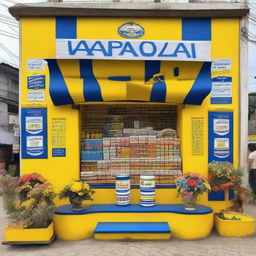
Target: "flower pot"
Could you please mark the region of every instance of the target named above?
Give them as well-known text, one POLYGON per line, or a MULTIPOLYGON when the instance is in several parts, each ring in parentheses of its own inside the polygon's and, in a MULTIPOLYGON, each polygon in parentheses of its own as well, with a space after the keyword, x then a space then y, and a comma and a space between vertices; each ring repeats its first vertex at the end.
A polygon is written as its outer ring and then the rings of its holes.
POLYGON ((72 210, 76 212, 78 211, 82 211, 84 208, 82 205, 83 199, 79 198, 70 197, 69 200, 72 206, 72 210))
POLYGON ((48 244, 52 242, 54 238, 54 234, 53 223, 52 221, 51 223, 48 227, 44 228, 30 228, 32 229, 26 228, 28 229, 16 228, 6 227, 4 232, 5 238, 3 244, 48 244))
POLYGON ((255 219, 247 214, 234 212, 227 212, 229 213, 224 213, 224 219, 222 216, 222 218, 216 214, 214 216, 214 226, 217 232, 220 236, 229 237, 240 237, 249 236, 253 234, 254 234, 254 229, 255 219))

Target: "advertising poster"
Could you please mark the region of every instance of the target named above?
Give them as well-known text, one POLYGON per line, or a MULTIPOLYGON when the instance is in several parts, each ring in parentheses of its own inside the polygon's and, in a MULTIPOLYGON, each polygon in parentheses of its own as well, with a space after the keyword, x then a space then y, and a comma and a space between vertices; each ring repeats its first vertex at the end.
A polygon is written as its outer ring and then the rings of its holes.
POLYGON ((52 156, 55 157, 65 157, 66 155, 66 119, 64 118, 53 118, 52 121, 52 156))
POLYGON ((202 117, 194 117, 191 119, 192 133, 192 155, 203 155, 203 149, 204 145, 203 145, 204 127, 204 118, 202 117))
POLYGON ((27 100, 30 101, 45 101, 45 92, 43 91, 30 91, 29 93, 28 91, 27 100))
POLYGON ((209 162, 216 161, 227 161, 233 163, 233 113, 231 112, 209 112, 209 135, 208 139, 209 141, 208 160, 209 162))
POLYGON ((28 89, 38 90, 39 89, 45 89, 45 75, 34 75, 32 76, 28 76, 27 81, 27 85, 28 89))
POLYGON ((45 66, 47 62, 43 59, 28 59, 27 62, 27 71, 36 71, 34 70, 41 71, 45 71, 45 66))
POLYGON ((212 83, 211 100, 211 104, 231 104, 232 102, 232 85, 231 64, 231 59, 220 59, 222 60, 217 60, 212 62, 212 83))
POLYGON ((47 110, 43 108, 30 108, 21 110, 22 140, 22 159, 43 159, 47 158, 47 110))

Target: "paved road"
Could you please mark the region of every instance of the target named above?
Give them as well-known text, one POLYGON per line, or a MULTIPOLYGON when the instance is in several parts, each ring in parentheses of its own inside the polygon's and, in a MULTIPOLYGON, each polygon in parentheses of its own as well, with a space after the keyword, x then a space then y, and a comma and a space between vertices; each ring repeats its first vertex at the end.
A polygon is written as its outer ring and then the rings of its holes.
MULTIPOLYGON (((107 256, 177 256, 232 256, 236 255, 247 256, 256 256, 256 236, 244 238, 222 238, 213 232, 207 239, 192 241, 184 241, 176 239, 172 239, 168 241, 140 241, 136 242, 102 241, 97 241, 93 239, 89 239, 81 241, 62 241, 58 240, 50 246, 14 246, 0 245, 0 256, 58 256, 107 256)), ((3 229, 7 222, 2 208, 0 208, 0 239, 3 240, 3 229)), ((246 206, 246 212, 255 217, 256 217, 256 206, 248 205, 250 206, 246 206)))

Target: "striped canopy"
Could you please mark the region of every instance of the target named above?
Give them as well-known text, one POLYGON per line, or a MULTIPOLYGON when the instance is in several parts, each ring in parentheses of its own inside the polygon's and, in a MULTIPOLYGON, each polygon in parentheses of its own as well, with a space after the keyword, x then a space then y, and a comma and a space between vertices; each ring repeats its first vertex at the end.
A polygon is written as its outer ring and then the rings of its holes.
POLYGON ((50 76, 50 94, 54 105, 78 104, 84 102, 102 102, 125 101, 154 102, 161 102, 200 105, 211 90, 211 62, 182 62, 160 61, 102 60, 91 60, 87 59, 79 60, 65 60, 47 59, 50 76))

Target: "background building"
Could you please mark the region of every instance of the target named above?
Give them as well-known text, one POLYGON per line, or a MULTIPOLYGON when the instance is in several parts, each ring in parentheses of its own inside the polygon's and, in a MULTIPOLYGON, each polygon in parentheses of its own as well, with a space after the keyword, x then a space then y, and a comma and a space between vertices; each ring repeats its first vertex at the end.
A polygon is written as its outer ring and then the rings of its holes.
POLYGON ((19 70, 11 65, 4 63, 0 63, 0 161, 7 162, 9 163, 12 159, 12 150, 15 155, 14 158, 18 159, 19 147, 19 113, 18 109, 19 99, 19 70))

